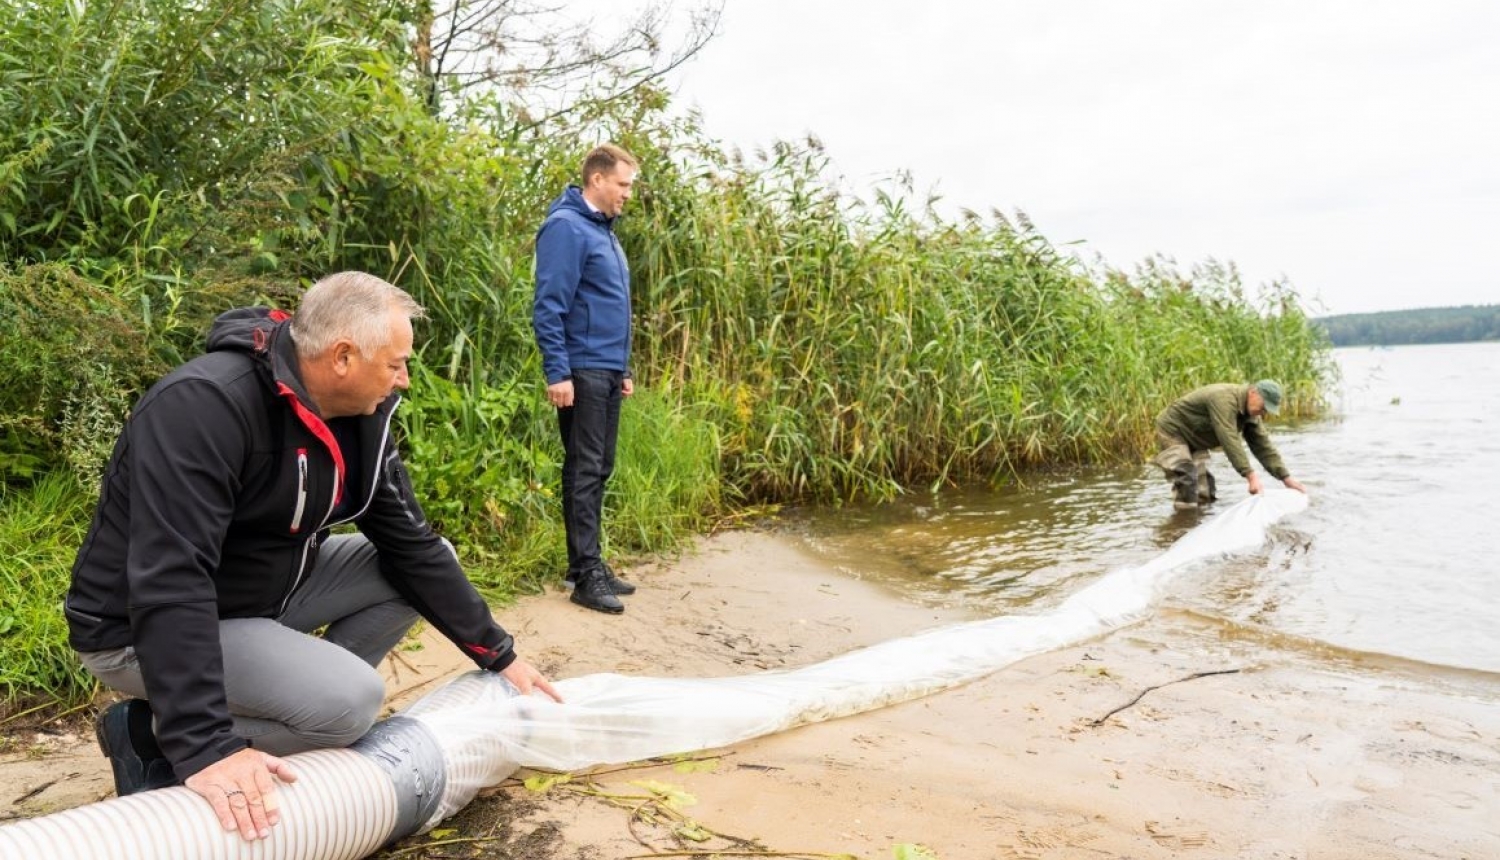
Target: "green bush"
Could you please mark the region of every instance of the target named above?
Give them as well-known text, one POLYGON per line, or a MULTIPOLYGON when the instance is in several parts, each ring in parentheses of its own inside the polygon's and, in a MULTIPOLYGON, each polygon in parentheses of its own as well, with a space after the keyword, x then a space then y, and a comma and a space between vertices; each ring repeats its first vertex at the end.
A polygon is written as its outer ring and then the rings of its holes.
POLYGON ((411 365, 412 389, 397 413, 401 438, 412 479, 428 519, 441 532, 476 551, 514 543, 517 533, 526 531, 535 521, 550 517, 553 491, 542 479, 556 469, 546 449, 525 444, 540 396, 534 388, 517 383, 499 389, 474 380, 462 386, 437 374, 420 360, 411 365))
POLYGON ((72 474, 82 487, 96 488, 101 469, 134 397, 160 367, 151 355, 145 338, 124 304, 113 294, 55 263, 14 269, 0 267, 0 370, 7 382, 0 389, 0 483, 25 482, 52 470, 72 474))
POLYGON ((0 4, 0 158, 0 249, 7 259, 128 258, 147 266, 262 254, 254 244, 264 232, 300 233, 310 245, 338 222, 338 208, 326 191, 338 182, 339 154, 355 142, 389 77, 389 39, 399 39, 399 23, 368 14, 361 3, 250 3, 237 0, 188 4, 165 0, 116 0, 87 4, 60 0, 6 0, 0 4), (321 166, 327 175, 309 183, 309 171, 321 166))

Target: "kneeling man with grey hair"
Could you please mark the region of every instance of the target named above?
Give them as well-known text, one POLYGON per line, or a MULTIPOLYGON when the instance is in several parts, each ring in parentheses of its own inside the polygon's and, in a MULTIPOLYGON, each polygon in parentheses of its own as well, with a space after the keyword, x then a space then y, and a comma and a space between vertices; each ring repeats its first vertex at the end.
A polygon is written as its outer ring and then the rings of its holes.
POLYGON ((275 783, 297 778, 281 755, 354 743, 373 725, 384 698, 384 682, 376 667, 421 616, 482 668, 500 673, 524 694, 536 690, 558 699, 550 682, 519 655, 462 569, 452 545, 432 531, 416 500, 390 430, 414 344, 412 321, 424 311, 406 292, 370 274, 347 272, 326 277, 307 290, 295 315, 262 307, 231 310, 214 321, 205 353, 177 367, 154 385, 136 405, 113 450, 93 521, 76 559, 65 607, 72 646, 93 676, 131 697, 108 708, 98 720, 99 743, 112 764, 118 795, 182 783, 209 801, 224 826, 248 839, 266 838, 279 817, 275 783), (358 533, 330 533, 347 524, 358 533))

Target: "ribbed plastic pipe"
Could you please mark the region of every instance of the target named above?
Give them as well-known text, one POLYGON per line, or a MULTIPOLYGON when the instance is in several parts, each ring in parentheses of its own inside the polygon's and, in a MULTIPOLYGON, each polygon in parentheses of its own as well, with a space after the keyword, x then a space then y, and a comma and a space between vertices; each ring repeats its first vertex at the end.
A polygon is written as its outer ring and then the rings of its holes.
POLYGON ((1185 535, 1163 554, 1142 565, 1114 570, 1044 614, 996 617, 897 639, 796 670, 714 679, 661 679, 603 674, 556 682, 565 706, 539 696, 521 697, 499 674, 467 672, 377 727, 350 749, 305 753, 290 757, 302 778, 279 789, 283 814, 270 839, 250 842, 222 829, 208 804, 186 788, 166 789, 98 803, 0 827, 0 860, 352 860, 365 857, 390 841, 430 829, 468 804, 480 789, 497 784, 523 765, 563 771, 728 746, 758 736, 901 702, 974 680, 1021 659, 1085 641, 1145 618, 1170 577, 1192 564, 1261 545, 1273 521, 1306 508, 1306 495, 1279 489, 1248 498, 1185 535))
POLYGON ((0 829, 0 856, 8 860, 295 860, 359 860, 385 844, 398 819, 398 803, 388 773, 372 759, 350 749, 309 752, 295 757, 300 781, 281 790, 283 816, 272 838, 251 843, 222 828, 208 803, 186 787, 169 788, 109 800, 13 824, 0 829))

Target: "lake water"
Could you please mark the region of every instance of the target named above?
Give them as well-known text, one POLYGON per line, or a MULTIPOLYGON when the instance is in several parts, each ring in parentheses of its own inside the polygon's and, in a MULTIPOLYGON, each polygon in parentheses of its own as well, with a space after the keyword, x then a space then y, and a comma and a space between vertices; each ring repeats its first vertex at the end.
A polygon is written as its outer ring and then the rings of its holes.
MULTIPOLYGON (((1171 583, 1164 608, 1190 612, 1322 659, 1360 665, 1396 665, 1455 674, 1488 688, 1500 671, 1500 343, 1335 350, 1342 377, 1333 392, 1331 417, 1306 423, 1274 422, 1272 435, 1288 466, 1310 491, 1310 507, 1278 524, 1264 550, 1199 566, 1171 583)), ((993 614, 1040 611, 1115 568, 1145 562, 1202 520, 1246 497, 1245 486, 1218 451, 1212 456, 1221 500, 1203 512, 1173 512, 1168 486, 1152 466, 1027 479, 1024 486, 907 497, 891 504, 816 512, 803 522, 812 549, 856 575, 887 582, 918 601, 977 605, 993 614)))

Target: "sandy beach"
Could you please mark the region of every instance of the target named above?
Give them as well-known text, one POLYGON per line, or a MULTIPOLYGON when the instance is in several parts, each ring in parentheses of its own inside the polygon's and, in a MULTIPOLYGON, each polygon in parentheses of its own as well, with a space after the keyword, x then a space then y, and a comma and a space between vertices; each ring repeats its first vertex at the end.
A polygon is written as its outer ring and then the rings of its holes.
MULTIPOLYGON (((1204 618, 1169 610, 1100 639, 1016 663, 978 681, 907 703, 757 739, 687 761, 611 767, 539 793, 515 779, 487 792, 435 834, 448 843, 401 856, 521 858, 620 858, 716 849, 783 856, 983 858, 1494 858, 1500 848, 1500 714, 1495 695, 1474 695, 1474 682, 1425 674, 1419 667, 1369 668, 1278 648, 1276 641, 1235 634, 1204 618), (643 804, 642 782, 692 795, 678 806, 691 825, 643 804)), ((912 605, 877 584, 856 580, 804 552, 794 539, 768 531, 717 535, 681 557, 622 570, 642 587, 621 617, 577 609, 560 590, 525 600, 498 613, 526 656, 556 679, 601 672, 679 677, 715 677, 807 665, 854 649, 970 618, 958 610, 912 605)), ((0 821, 42 814, 110 796, 108 766, 84 731, 42 727, 10 732, 0 755, 0 821)), ((429 631, 386 663, 393 711, 470 666, 455 649, 429 631)), ((439 839, 410 839, 401 850, 439 839)))

